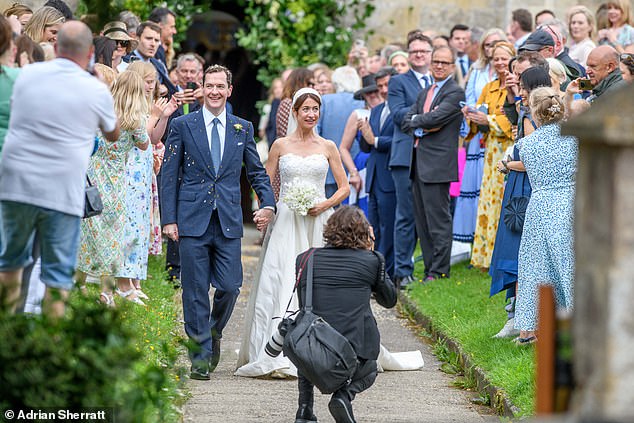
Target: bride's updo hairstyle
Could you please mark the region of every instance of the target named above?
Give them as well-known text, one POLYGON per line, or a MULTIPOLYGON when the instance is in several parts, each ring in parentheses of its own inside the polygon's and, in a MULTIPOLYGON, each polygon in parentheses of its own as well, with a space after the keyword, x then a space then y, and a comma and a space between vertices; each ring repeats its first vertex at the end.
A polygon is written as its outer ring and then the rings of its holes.
POLYGON ((531 92, 529 101, 532 117, 541 125, 545 125, 559 122, 564 119, 565 111, 565 107, 563 101, 556 91, 550 87, 539 87, 531 92))
POLYGON ((370 225, 363 212, 359 208, 351 206, 341 206, 331 215, 326 224, 324 229, 323 236, 325 244, 337 248, 369 249, 374 241, 370 229, 370 225))

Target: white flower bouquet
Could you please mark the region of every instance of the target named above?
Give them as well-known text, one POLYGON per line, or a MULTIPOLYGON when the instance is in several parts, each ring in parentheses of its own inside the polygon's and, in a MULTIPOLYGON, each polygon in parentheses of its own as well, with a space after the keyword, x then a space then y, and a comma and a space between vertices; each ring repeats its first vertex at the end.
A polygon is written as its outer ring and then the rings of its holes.
POLYGON ((299 215, 306 216, 310 208, 311 208, 316 204, 319 193, 314 185, 301 180, 296 178, 289 183, 284 184, 284 195, 282 200, 287 206, 291 210, 299 215))

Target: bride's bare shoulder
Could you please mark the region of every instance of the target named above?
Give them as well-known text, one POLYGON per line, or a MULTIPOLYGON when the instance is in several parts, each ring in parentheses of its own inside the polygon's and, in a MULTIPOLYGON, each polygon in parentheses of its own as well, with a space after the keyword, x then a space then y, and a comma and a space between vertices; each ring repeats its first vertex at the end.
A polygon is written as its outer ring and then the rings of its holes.
POLYGON ((333 154, 339 154, 339 151, 337 146, 334 141, 322 138, 320 138, 320 143, 321 147, 327 156, 329 156, 333 154))

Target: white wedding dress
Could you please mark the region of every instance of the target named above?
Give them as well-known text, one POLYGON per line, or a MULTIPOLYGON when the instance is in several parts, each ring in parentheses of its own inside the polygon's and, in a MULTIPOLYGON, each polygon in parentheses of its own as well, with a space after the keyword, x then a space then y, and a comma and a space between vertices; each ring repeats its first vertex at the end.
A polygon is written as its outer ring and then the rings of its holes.
MULTIPOLYGON (((277 377, 296 376, 297 371, 293 364, 281 354, 274 358, 265 353, 265 346, 270 340, 286 310, 288 304, 292 297, 290 311, 298 310, 297 296, 293 294, 295 279, 295 258, 310 247, 323 247, 323 228, 333 209, 328 210, 316 217, 298 215, 289 209, 281 199, 277 204, 277 211, 275 219, 268 229, 264 241, 256 280, 251 289, 245 317, 245 328, 242 339, 235 376, 256 377, 270 375, 277 377)), ((304 183, 313 184, 319 195, 318 201, 325 200, 325 181, 329 166, 326 156, 322 154, 315 154, 304 156, 289 153, 279 157, 279 170, 281 182, 280 199, 284 198, 285 185, 298 177, 304 183)), ((423 360, 420 351, 391 354, 382 346, 378 364, 385 370, 413 370, 423 367, 423 360)))

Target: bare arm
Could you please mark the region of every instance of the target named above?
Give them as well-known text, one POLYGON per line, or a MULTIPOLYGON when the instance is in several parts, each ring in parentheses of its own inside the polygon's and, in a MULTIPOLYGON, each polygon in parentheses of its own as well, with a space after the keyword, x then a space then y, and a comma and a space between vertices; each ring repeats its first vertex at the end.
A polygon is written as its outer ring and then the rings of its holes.
POLYGON ((328 140, 326 148, 329 165, 337 184, 338 189, 331 197, 309 209, 308 214, 312 216, 316 216, 322 213, 326 210, 340 204, 345 198, 349 196, 350 190, 347 179, 336 144, 328 140))
POLYGON ((362 183, 350 152, 353 143, 358 129, 357 120, 357 113, 353 111, 350 115, 346 123, 339 148, 340 157, 343 164, 349 173, 350 179, 350 184, 354 186, 357 191, 360 190, 362 183))
POLYGON ((118 120, 115 127, 112 131, 104 131, 102 127, 101 129, 105 139, 111 142, 117 141, 120 135, 120 128, 118 120))

